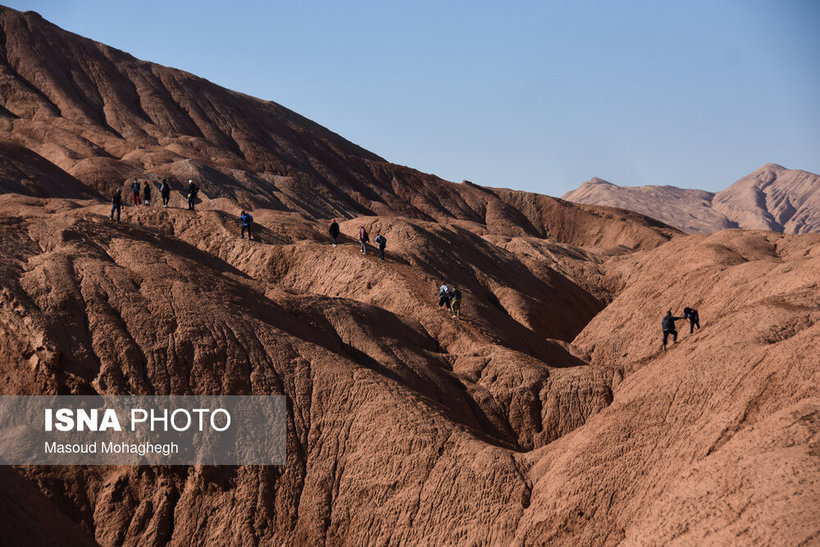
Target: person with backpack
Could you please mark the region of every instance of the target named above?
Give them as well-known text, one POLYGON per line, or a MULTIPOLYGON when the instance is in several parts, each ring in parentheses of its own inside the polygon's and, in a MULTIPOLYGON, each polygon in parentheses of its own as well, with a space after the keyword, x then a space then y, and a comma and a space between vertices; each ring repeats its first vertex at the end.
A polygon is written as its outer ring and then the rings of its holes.
POLYGON ((119 189, 116 189, 112 196, 112 207, 110 217, 112 221, 114 218, 114 214, 116 211, 116 220, 119 224, 120 220, 121 210, 121 193, 119 189))
POLYGON ((367 255, 367 242, 369 242, 369 236, 367 231, 364 226, 361 226, 359 232, 359 239, 361 246, 361 251, 363 255, 367 255))
POLYGON ((140 185, 136 178, 131 184, 132 196, 132 202, 134 206, 141 205, 140 190, 140 185))
POLYGON ((689 319, 690 323, 690 334, 693 334, 694 329, 696 326, 700 330, 698 311, 692 308, 685 307, 683 311, 685 319, 689 319))
POLYGON ((384 262, 385 258, 385 254, 384 254, 386 243, 386 239, 383 235, 379 234, 375 237, 375 241, 378 245, 380 261, 384 262))
POLYGON ((195 202, 199 189, 197 185, 189 178, 188 185, 186 188, 186 194, 188 205, 188 209, 194 211, 195 209, 195 202))
POLYGON ((151 196, 151 188, 149 183, 146 179, 144 182, 143 191, 143 199, 144 203, 146 206, 150 206, 151 196))
POLYGON ((675 328, 675 321, 683 319, 685 318, 672 316, 671 310, 670 309, 663 318, 662 321, 662 334, 663 332, 662 345, 663 349, 666 350, 668 336, 671 334, 673 338, 673 343, 677 343, 677 336, 678 334, 675 328))
POLYGON ((337 239, 340 233, 340 229, 339 225, 336 220, 337 219, 332 219, 329 229, 329 231, 332 241, 333 248, 337 246, 337 239))
POLYGON ((248 234, 248 239, 252 240, 251 226, 254 218, 243 210, 240 215, 240 220, 242 224, 241 233, 241 238, 245 239, 244 238, 245 231, 247 230, 248 234))
POLYGON ((450 309, 452 313, 453 318, 460 318, 460 310, 461 300, 462 296, 460 291, 454 285, 450 297, 450 309))
POLYGON ((441 284, 443 285, 439 288, 439 307, 443 306, 447 309, 450 309, 450 300, 451 290, 449 286, 445 284, 441 284))
POLYGON ((159 188, 162 199, 163 207, 166 208, 168 207, 170 196, 170 186, 168 183, 167 179, 164 178, 159 188))

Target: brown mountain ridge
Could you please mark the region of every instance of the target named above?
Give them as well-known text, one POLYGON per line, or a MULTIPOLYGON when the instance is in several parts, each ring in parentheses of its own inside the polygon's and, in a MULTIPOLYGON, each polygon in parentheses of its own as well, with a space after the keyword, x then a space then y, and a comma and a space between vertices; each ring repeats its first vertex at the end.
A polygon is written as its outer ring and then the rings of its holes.
POLYGON ((775 164, 768 164, 742 178, 725 190, 716 193, 666 186, 623 187, 595 178, 561 197, 571 202, 617 207, 643 213, 688 233, 713 232, 728 228, 759 229, 791 234, 820 232, 820 176, 801 170, 791 170, 775 164))
POLYGON ((689 236, 643 215, 608 207, 579 205, 541 195, 451 182, 388 162, 283 107, 226 90, 192 75, 135 59, 122 52, 58 29, 35 14, 0 8, 0 112, 0 378, 3 394, 284 394, 288 399, 286 466, 17 466, 0 472, 0 541, 4 544, 511 544, 810 543, 820 536, 820 365, 812 356, 820 354, 820 236, 739 230, 689 236), (124 206, 122 223, 110 221, 108 195, 134 178, 174 181, 171 208, 124 206), (691 334, 680 325, 679 344, 660 351, 660 313, 686 305, 700 309, 703 328, 691 334), (446 280, 464 292, 463 316, 458 321, 437 305, 436 287, 446 280), (359 226, 388 237, 386 262, 358 251, 359 226), (190 177, 203 186, 197 212, 188 211, 178 189, 190 177), (253 210, 257 241, 238 239, 238 209, 253 210), (338 248, 328 244, 327 220, 338 217, 342 233, 338 248))

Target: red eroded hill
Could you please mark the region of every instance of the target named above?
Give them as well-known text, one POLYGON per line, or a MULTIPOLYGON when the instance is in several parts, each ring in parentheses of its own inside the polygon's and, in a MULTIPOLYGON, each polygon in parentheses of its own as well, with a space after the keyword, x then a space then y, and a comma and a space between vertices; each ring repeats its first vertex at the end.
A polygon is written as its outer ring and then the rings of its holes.
POLYGON ((34 176, 28 185, 9 187, 5 190, 46 197, 108 196, 116 188, 126 189, 133 176, 154 181, 170 178, 176 199, 189 178, 201 185, 202 207, 238 212, 240 207, 299 212, 315 218, 350 217, 362 215, 398 215, 431 221, 460 220, 480 224, 495 232, 560 237, 573 244, 612 243, 632 248, 657 245, 676 232, 636 214, 575 207, 546 197, 488 189, 469 184, 456 184, 386 161, 280 105, 230 91, 191 74, 136 59, 123 52, 59 29, 34 13, 0 8, 0 27, 4 38, 0 45, 0 141, 11 143, 0 147, 0 159, 31 164, 31 171, 42 172, 45 162, 65 180, 56 191, 54 185, 34 176), (628 229, 604 221, 612 216, 625 219, 628 229), (28 157, 21 158, 13 146, 28 148, 28 157), (568 217, 577 228, 567 232, 568 217))
MULTIPOLYGON (((344 224, 341 245, 333 249, 315 224, 277 211, 260 215, 259 241, 238 240, 232 220, 219 211, 196 213, 178 209, 130 208, 128 224, 106 221, 107 206, 8 196, 0 198, 3 229, 3 382, 5 393, 285 393, 292 403, 288 423, 288 464, 281 468, 21 468, 15 471, 38 486, 55 507, 102 544, 154 541, 216 541, 227 534, 238 541, 377 542, 392 537, 405 541, 640 542, 681 536, 699 543, 720 527, 719 538, 764 541, 783 536, 798 541, 816 533, 816 475, 818 397, 817 326, 818 238, 727 231, 713 236, 680 237, 651 251, 612 257, 528 237, 477 236, 456 226, 390 218, 361 218, 344 224), (659 347, 658 309, 686 304, 700 308, 703 329, 663 354, 659 347), (388 262, 361 254, 350 236, 361 223, 389 236, 388 262), (435 286, 442 277, 458 284, 465 294, 464 318, 458 322, 436 306, 435 286), (584 288, 582 284, 615 297, 608 307, 584 288), (565 268, 566 276, 546 265, 550 256, 565 268), (683 265, 678 260, 687 253, 699 259, 683 265)), ((20 502, 35 508, 43 503, 27 496, 20 502)), ((24 537, 12 527, 6 537, 24 537)))
POLYGON ((686 236, 639 213, 570 203, 535 194, 452 183, 387 162, 279 105, 231 92, 192 75, 150 63, 58 29, 36 15, 0 8, 0 98, 0 191, 0 377, 3 394, 282 394, 288 396, 286 466, 9 467, 1 474, 0 539, 3 543, 128 544, 617 543, 810 542, 820 534, 818 342, 820 240, 816 237, 729 230, 709 236, 686 236), (120 224, 109 219, 108 194, 134 177, 175 182, 170 207, 124 207, 120 224), (686 305, 700 309, 703 329, 665 352, 659 350, 660 313, 686 305), (361 254, 355 237, 360 226, 387 236, 387 261, 361 254), (440 283, 456 284, 465 296, 461 320, 436 305, 440 283), (190 177, 203 186, 197 212, 187 211, 178 189, 190 177), (253 209, 256 241, 238 239, 238 208, 253 209), (329 245, 326 219, 339 217, 342 234, 338 248, 329 245))

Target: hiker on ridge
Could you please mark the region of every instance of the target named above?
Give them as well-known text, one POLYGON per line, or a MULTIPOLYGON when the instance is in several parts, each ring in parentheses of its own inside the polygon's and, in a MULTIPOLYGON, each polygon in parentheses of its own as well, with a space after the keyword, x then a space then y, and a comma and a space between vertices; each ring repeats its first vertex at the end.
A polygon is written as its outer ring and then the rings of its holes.
POLYGON ((116 211, 116 219, 118 223, 120 222, 121 208, 121 191, 117 188, 112 195, 112 208, 111 210, 110 219, 113 220, 115 211, 116 211))
POLYGON ((132 196, 132 204, 135 206, 140 205, 141 201, 140 194, 140 185, 136 178, 131 184, 132 196))
POLYGON ((699 330, 700 328, 698 312, 694 308, 685 307, 683 311, 684 317, 685 319, 689 319, 690 323, 690 334, 692 334, 696 326, 699 330))
POLYGON ((170 186, 165 178, 164 178, 159 188, 162 199, 163 207, 167 209, 170 197, 170 186))
POLYGON ((340 233, 340 229, 339 225, 336 220, 337 219, 332 219, 329 229, 329 231, 332 241, 333 248, 337 246, 337 239, 340 233))
POLYGON ((380 261, 384 262, 385 258, 385 254, 384 254, 386 243, 386 238, 379 233, 376 237, 375 241, 378 245, 380 261))
POLYGON ((670 309, 662 319, 662 333, 663 331, 662 346, 665 351, 668 337, 671 334, 673 338, 673 343, 677 343, 677 332, 675 328, 675 321, 683 319, 685 318, 673 316, 670 309))
POLYGON ((195 200, 197 196, 199 189, 197 185, 189 178, 188 185, 185 191, 187 199, 188 205, 188 209, 194 211, 195 209, 195 200))
POLYGON ((151 196, 151 188, 149 183, 146 179, 144 182, 143 193, 143 199, 144 203, 146 206, 150 206, 151 196))
POLYGON ((248 234, 248 239, 252 241, 252 237, 251 226, 254 218, 243 210, 240 215, 240 220, 242 223, 241 234, 241 238, 245 239, 244 238, 245 231, 247 230, 248 234))
POLYGON ((453 287, 450 296, 450 309, 452 313, 453 318, 460 318, 460 308, 462 295, 455 285, 453 287))
POLYGON ((366 245, 369 240, 369 236, 367 231, 364 226, 361 226, 359 232, 359 239, 361 246, 361 251, 363 255, 367 255, 367 245, 366 245))
POLYGON ((451 288, 447 285, 443 283, 439 290, 439 307, 444 306, 449 310, 450 306, 451 288))

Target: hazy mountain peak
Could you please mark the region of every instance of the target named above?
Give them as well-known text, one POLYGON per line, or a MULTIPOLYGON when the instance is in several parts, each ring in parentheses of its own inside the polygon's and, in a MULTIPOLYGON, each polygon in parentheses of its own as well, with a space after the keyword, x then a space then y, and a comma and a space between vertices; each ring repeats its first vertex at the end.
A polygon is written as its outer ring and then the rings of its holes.
POLYGON ((610 184, 606 185, 584 183, 578 189, 565 194, 563 198, 573 202, 619 207, 640 212, 687 232, 713 232, 721 229, 735 227, 793 233, 820 231, 820 176, 805 171, 788 169, 775 163, 767 163, 722 191, 715 194, 700 190, 683 189, 669 185, 659 186, 625 187, 610 184))

